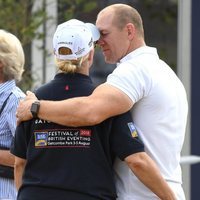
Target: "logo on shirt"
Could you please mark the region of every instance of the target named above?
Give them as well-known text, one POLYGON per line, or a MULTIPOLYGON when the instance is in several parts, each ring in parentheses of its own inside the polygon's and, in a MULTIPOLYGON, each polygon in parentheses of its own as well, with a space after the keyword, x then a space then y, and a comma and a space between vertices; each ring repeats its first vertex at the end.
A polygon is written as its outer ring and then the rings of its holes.
POLYGON ((35 132, 35 146, 39 147, 46 146, 47 146, 48 132, 35 132))
POLYGON ((134 122, 130 122, 127 124, 131 133, 132 137, 135 137, 133 138, 138 137, 137 131, 133 123, 134 122))
POLYGON ((56 147, 63 148, 90 148, 91 141, 91 137, 92 133, 90 129, 80 129, 76 128, 72 129, 68 128, 64 129, 57 128, 59 129, 51 129, 41 130, 37 130, 34 132, 35 142, 35 147, 38 148, 52 148, 56 147))
POLYGON ((80 136, 86 136, 91 137, 91 130, 87 130, 81 129, 80 132, 80 136))

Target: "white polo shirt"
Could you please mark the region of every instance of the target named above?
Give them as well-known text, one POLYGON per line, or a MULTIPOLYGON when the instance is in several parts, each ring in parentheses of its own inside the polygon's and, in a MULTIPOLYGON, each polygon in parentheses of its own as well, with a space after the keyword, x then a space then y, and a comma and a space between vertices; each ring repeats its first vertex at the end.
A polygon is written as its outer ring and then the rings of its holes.
MULTIPOLYGON (((186 93, 183 85, 171 68, 164 62, 160 59, 155 48, 145 46, 135 50, 122 59, 115 70, 107 77, 107 83, 120 89, 130 97, 134 104, 132 113, 134 122, 145 145, 145 150, 156 162, 162 174, 172 187, 177 195, 183 197, 177 198, 182 200, 184 197, 181 186, 182 180, 180 164, 180 154, 184 140, 188 108, 186 93)), ((116 183, 120 200, 130 200, 128 199, 144 200, 157 199, 134 175, 123 162, 116 160, 114 167, 116 172, 116 183)))

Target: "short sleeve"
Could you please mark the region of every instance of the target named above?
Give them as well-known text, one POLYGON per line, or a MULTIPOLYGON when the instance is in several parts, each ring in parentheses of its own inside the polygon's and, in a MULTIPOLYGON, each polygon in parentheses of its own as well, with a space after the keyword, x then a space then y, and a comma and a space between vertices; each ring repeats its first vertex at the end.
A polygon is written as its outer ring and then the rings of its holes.
POLYGON ((148 76, 148 73, 145 68, 143 68, 138 64, 139 65, 135 65, 132 63, 127 63, 127 62, 119 65, 107 78, 107 79, 106 83, 111 85, 119 89, 127 95, 131 99, 133 103, 137 102, 141 99, 147 95, 152 85, 151 76, 148 76))
POLYGON ((115 117, 113 121, 111 132, 111 137, 110 142, 112 151, 114 152, 116 156, 117 156, 122 160, 123 160, 128 156, 132 154, 140 152, 144 152, 144 145, 142 141, 139 137, 136 129, 133 122, 132 117, 130 112, 128 112, 121 115, 115 117))
POLYGON ((29 122, 23 122, 19 124, 16 129, 15 135, 12 141, 11 145, 10 152, 14 155, 21 158, 26 159, 26 155, 27 149, 29 143, 29 139, 30 131, 27 131, 27 126, 29 122))

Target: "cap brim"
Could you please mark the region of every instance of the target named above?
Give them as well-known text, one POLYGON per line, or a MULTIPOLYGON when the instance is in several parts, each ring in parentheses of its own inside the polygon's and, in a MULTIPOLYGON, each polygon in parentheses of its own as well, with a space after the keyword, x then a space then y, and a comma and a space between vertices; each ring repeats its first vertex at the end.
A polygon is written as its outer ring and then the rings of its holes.
POLYGON ((100 37, 100 33, 98 29, 94 24, 90 23, 85 23, 85 24, 90 30, 92 34, 93 40, 94 42, 98 41, 100 37))

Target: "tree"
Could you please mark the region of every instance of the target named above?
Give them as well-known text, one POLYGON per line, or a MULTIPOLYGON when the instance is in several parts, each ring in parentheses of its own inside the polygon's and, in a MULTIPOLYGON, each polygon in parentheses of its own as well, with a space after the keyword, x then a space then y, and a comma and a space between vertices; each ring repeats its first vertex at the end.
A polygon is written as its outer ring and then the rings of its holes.
MULTIPOLYGON (((44 41, 41 47, 44 51, 43 55, 47 57, 47 52, 45 51, 45 35, 46 33, 44 29, 40 33, 38 28, 41 26, 45 27, 45 23, 53 18, 51 16, 47 16, 46 9, 46 4, 47 0, 0 0, 0 5, 1 9, 0 14, 0 27, 16 35, 22 42, 24 48, 26 61, 25 66, 26 73, 24 73, 23 80, 20 84, 20 86, 24 91, 28 89, 32 88, 32 82, 34 81, 31 74, 32 60, 31 44, 34 38, 44 41), (37 2, 44 6, 33 9, 37 2)), ((122 2, 136 7, 141 13, 144 20, 145 34, 147 43, 158 48, 162 58, 167 58, 174 70, 176 69, 176 54, 177 10, 177 0, 167 0, 166 2, 161 0, 145 0, 141 1, 135 0, 123 0, 122 2)), ((57 22, 61 23, 71 18, 76 18, 85 21, 94 23, 98 12, 107 5, 120 2, 117 0, 57 0, 58 8, 58 17, 57 22)), ((108 64, 102 63, 104 59, 99 56, 99 58, 95 60, 95 65, 99 67, 92 67, 92 76, 96 76, 98 83, 105 81, 105 76, 113 70, 114 66, 102 67, 98 66, 107 65, 108 64), (107 68, 109 72, 104 72, 107 68), (104 68, 104 71, 100 69, 104 68)), ((44 62, 41 65, 45 72, 45 64, 44 62)))
MULTIPOLYGON (((39 2, 35 0, 0 0, 0 9, 1 7, 0 15, 0 28, 4 29, 12 33, 18 37, 22 44, 25 52, 25 72, 22 81, 18 84, 24 91, 31 88, 33 80, 31 74, 32 61, 31 54, 32 54, 31 49, 31 44, 34 39, 41 39, 41 40, 45 38, 45 31, 40 32, 38 28, 44 25, 46 21, 51 19, 51 16, 47 16, 46 9, 46 0, 42 0, 42 6, 35 9, 33 9, 34 5, 39 2)), ((96 3, 92 0, 73 0, 75 1, 67 0, 58 0, 58 10, 60 10, 58 18, 59 24, 61 20, 66 20, 73 17, 73 18, 78 16, 82 13, 87 13, 96 7, 96 3)), ((45 52, 44 45, 39 48, 43 48, 45 52)), ((44 56, 46 55, 44 51, 44 56)))
POLYGON ((39 9, 34 12, 32 10, 35 0, 0 0, 0 5, 1 9, 0 14, 0 27, 12 33, 18 37, 22 44, 24 49, 26 62, 25 63, 25 73, 24 73, 22 82, 20 82, 21 87, 25 89, 32 87, 31 86, 31 75, 30 71, 31 67, 31 43, 34 38, 42 38, 43 35, 37 31, 38 28, 43 22, 46 18, 46 14, 43 9, 39 9))

